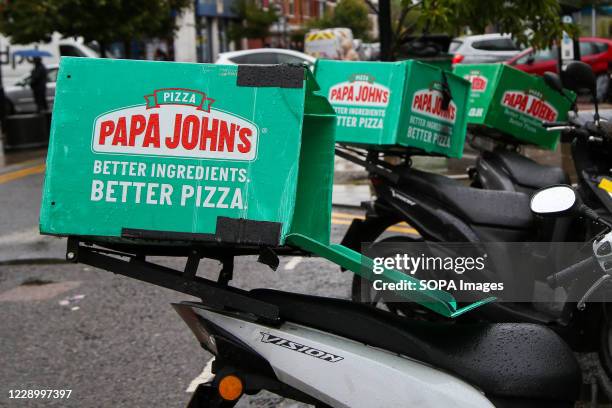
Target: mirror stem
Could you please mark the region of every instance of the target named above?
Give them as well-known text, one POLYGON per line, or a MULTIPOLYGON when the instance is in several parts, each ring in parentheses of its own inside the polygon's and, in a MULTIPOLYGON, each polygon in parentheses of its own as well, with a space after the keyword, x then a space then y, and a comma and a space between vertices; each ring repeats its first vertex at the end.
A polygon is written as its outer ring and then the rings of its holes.
POLYGON ((598 109, 598 105, 597 98, 596 94, 593 94, 593 98, 594 108, 595 110, 594 117, 595 124, 598 128, 600 125, 600 118, 598 109))

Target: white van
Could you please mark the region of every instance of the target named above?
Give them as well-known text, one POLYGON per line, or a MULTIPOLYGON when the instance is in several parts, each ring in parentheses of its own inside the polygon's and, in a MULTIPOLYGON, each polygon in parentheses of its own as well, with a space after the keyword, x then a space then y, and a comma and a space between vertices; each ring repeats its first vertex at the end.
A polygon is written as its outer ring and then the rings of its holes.
POLYGON ((304 49, 304 53, 315 58, 321 58, 339 60, 353 60, 358 59, 358 55, 354 50, 352 29, 347 28, 331 28, 327 29, 312 29, 305 34, 304 49))
POLYGON ((65 39, 58 33, 54 33, 50 42, 46 43, 12 44, 9 38, 0 35, 0 59, 1 63, 3 86, 12 85, 31 71, 33 66, 29 59, 19 56, 14 55, 15 51, 37 49, 49 52, 52 56, 43 58, 44 65, 51 65, 58 64, 61 56, 94 57, 99 57, 98 52, 85 45, 82 40, 69 39, 65 39))

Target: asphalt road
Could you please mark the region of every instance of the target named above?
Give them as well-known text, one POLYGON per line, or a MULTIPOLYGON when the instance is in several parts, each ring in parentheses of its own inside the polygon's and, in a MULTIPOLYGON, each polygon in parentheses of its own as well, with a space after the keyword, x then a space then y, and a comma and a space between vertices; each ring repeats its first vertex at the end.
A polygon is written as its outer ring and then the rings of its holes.
MULTIPOLYGON (((201 374, 211 356, 201 349, 189 330, 170 306, 172 302, 190 300, 189 296, 78 264, 52 263, 64 258, 65 240, 40 236, 37 231, 39 205, 44 167, 32 164, 25 169, 0 172, 0 314, 2 320, 0 339, 0 407, 184 407, 191 395, 187 390, 193 380, 201 374), (21 389, 72 389, 70 399, 9 399, 9 391, 21 389)), ((276 272, 248 257, 237 260, 233 285, 243 288, 269 287, 298 292, 348 298, 351 276, 329 262, 314 258, 285 258, 276 272)), ((265 393, 240 401, 240 407, 291 407, 302 405, 265 393)), ((332 240, 338 243, 355 213, 342 210, 334 210, 332 240)), ((214 278, 220 267, 215 261, 204 261, 197 274, 214 278)), ((181 269, 184 260, 164 258, 158 261, 181 269)))

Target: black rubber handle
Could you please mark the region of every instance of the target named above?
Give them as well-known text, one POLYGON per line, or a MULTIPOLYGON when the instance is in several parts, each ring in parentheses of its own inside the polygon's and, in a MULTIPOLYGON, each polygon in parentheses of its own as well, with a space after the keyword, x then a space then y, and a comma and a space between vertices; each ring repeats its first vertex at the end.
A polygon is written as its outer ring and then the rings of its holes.
POLYGON ((609 138, 612 138, 612 122, 605 121, 601 121, 600 124, 602 136, 609 138))
POLYGON ((551 287, 555 287, 566 286, 582 274, 587 273, 597 266, 595 261, 593 257, 589 257, 554 274, 547 278, 548 283, 551 287))

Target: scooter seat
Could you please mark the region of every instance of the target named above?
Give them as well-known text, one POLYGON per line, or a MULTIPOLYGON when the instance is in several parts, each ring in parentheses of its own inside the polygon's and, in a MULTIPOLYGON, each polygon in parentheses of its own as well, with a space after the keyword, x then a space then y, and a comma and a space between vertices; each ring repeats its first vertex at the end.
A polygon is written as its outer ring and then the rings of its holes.
POLYGON ((538 163, 516 152, 507 150, 498 149, 492 152, 487 151, 482 153, 482 157, 489 162, 488 164, 500 167, 515 183, 527 189, 536 190, 549 186, 557 184, 568 184, 569 180, 568 176, 560 167, 544 165, 538 163))
POLYGON ((580 370, 572 351, 553 331, 544 326, 522 323, 466 324, 434 323, 412 320, 363 304, 337 299, 290 293, 266 289, 257 289, 249 292, 260 300, 277 305, 284 320, 305 325, 412 358, 454 374, 482 390, 490 398, 498 398, 507 402, 518 401, 519 405, 511 406, 528 406, 520 402, 533 399, 543 402, 534 406, 562 406, 549 401, 568 402, 577 400, 581 380, 580 370))
POLYGON ((519 192, 479 189, 467 186, 451 178, 437 174, 422 171, 410 168, 399 172, 401 178, 400 182, 405 189, 407 193, 420 192, 432 198, 453 213, 475 224, 521 229, 529 228, 532 224, 532 215, 530 209, 530 199, 528 195, 519 192))

